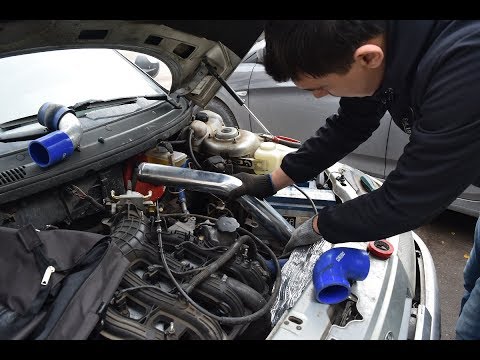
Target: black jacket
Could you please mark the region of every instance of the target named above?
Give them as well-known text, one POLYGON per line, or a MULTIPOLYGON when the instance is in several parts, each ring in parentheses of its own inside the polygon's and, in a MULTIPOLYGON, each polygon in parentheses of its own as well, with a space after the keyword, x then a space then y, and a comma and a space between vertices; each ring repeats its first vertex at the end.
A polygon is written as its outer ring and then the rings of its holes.
POLYGON ((388 21, 386 36, 386 70, 382 84, 372 97, 356 98, 341 98, 338 112, 327 119, 326 125, 322 127, 296 152, 286 155, 280 167, 296 182, 309 179, 341 159, 370 137, 384 114, 388 110, 396 124, 410 135, 410 140, 398 161, 396 169, 391 172, 380 189, 342 204, 326 207, 319 211, 318 226, 321 233, 327 241, 334 243, 353 241, 368 241, 380 239, 414 229, 439 214, 471 184, 480 185, 480 21, 403 21, 388 21))

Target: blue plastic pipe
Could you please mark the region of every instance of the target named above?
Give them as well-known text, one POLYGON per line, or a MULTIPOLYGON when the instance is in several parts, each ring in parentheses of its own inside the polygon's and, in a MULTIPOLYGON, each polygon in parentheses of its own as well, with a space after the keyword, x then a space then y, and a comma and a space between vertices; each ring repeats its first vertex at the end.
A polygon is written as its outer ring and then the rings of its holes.
POLYGON ((313 269, 312 277, 316 298, 319 302, 329 304, 336 304, 348 298, 351 290, 350 282, 363 280, 367 277, 370 267, 370 261, 368 253, 364 250, 345 247, 337 247, 329 250, 322 254, 317 261, 313 269))
MULTIPOLYGON (((266 264, 271 273, 272 277, 276 275, 276 268, 274 263, 273 260, 266 260, 266 264)), ((283 267, 288 260, 289 259, 278 259, 278 262, 280 266, 280 268, 284 268, 283 267)))
POLYGON ((48 167, 70 156, 79 145, 83 132, 79 119, 75 116, 75 112, 71 109, 64 106, 51 103, 45 103, 40 108, 37 116, 39 122, 53 132, 30 142, 28 150, 31 157, 40 167, 48 167))

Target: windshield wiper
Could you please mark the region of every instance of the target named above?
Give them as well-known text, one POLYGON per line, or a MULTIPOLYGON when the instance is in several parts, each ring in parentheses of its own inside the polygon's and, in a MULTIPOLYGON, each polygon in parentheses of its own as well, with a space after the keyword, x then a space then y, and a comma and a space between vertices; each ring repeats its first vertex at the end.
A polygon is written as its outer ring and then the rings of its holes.
MULTIPOLYGON (((41 135, 48 133, 50 131, 45 127, 37 122, 37 114, 23 118, 13 120, 0 124, 0 142, 6 142, 22 140, 29 140, 34 139, 41 135)), ((131 103, 135 103, 138 99, 143 98, 149 100, 165 100, 177 109, 181 109, 181 106, 176 102, 167 94, 157 94, 155 95, 151 95, 128 97, 118 98, 107 100, 99 100, 93 99, 80 102, 68 107, 76 112, 102 107, 109 106, 122 105, 131 103)))
POLYGON ((95 108, 109 106, 122 105, 131 103, 135 103, 139 98, 144 98, 148 100, 164 100, 170 103, 177 108, 180 106, 172 100, 167 94, 158 94, 156 95, 149 95, 141 96, 127 97, 105 100, 91 99, 80 102, 68 107, 76 112, 95 108))
POLYGON ((37 115, 32 115, 30 116, 29 116, 17 119, 7 121, 0 124, 0 129, 3 130, 10 130, 24 125, 37 123, 37 115))
POLYGON ((0 130, 0 141, 3 142, 15 141, 24 140, 28 140, 36 138, 41 135, 48 133, 48 129, 44 126, 38 123, 29 123, 13 129, 7 130, 0 130))

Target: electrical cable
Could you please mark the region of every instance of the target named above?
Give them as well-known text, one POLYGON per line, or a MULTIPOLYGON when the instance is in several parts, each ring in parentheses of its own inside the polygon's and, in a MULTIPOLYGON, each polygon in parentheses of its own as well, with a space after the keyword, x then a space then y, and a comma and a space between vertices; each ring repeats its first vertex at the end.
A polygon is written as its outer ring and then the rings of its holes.
POLYGON ((165 291, 158 286, 152 285, 139 285, 141 286, 136 286, 123 289, 116 293, 115 292, 115 297, 117 298, 121 295, 126 292, 142 289, 147 288, 152 288, 165 292, 165 291))
POLYGON ((105 211, 105 207, 96 200, 91 196, 85 193, 82 189, 75 185, 71 184, 69 189, 67 186, 67 188, 71 193, 81 199, 86 200, 99 210, 104 211, 105 211))
POLYGON ((242 236, 233 243, 232 246, 213 262, 207 266, 205 270, 195 275, 189 282, 188 286, 186 286, 185 291, 186 293, 190 293, 196 286, 206 279, 215 272, 228 261, 231 260, 236 253, 245 242, 246 240, 246 236, 242 236))
MULTIPOLYGON (((249 315, 238 317, 223 317, 213 314, 195 302, 182 288, 176 280, 168 267, 163 249, 163 243, 161 233, 162 232, 160 222, 157 224, 157 231, 160 257, 168 276, 182 296, 193 306, 202 313, 218 321, 223 324, 236 325, 254 321, 257 320, 266 314, 272 306, 280 290, 281 278, 281 268, 275 255, 271 249, 267 246, 257 237, 250 232, 240 227, 237 230, 242 233, 249 236, 268 252, 274 263, 276 271, 276 276, 272 293, 269 300, 266 303, 261 309, 249 315)), ((157 209, 157 217, 183 217, 186 215, 182 213, 168 214, 160 214, 157 209)), ((195 214, 189 214, 186 216, 194 216, 201 219, 211 220, 215 222, 218 220, 211 217, 195 214)))
POLYGON ((313 210, 316 216, 318 213, 318 211, 315 205, 315 204, 311 198, 298 186, 296 184, 292 184, 292 186, 302 193, 309 201, 312 206, 313 210))

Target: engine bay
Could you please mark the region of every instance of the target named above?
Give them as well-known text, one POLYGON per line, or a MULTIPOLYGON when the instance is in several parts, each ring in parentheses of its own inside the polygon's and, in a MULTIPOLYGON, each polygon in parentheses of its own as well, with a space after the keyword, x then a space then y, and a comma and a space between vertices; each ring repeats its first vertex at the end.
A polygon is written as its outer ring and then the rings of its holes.
POLYGON ((264 140, 257 134, 223 125, 222 119, 215 113, 207 111, 201 113, 171 141, 160 141, 156 147, 108 168, 85 177, 1 206, 1 226, 18 228, 31 222, 39 231, 59 228, 85 231, 109 235, 131 264, 91 338, 122 339, 265 339, 272 328, 270 310, 279 289, 281 272, 277 257, 291 232, 290 225, 262 200, 252 198, 242 201, 226 201, 227 190, 242 183, 230 174, 242 171, 253 172, 255 151, 264 140), (254 234, 259 226, 259 221, 275 231, 268 238, 263 235, 261 239, 254 234), (160 180, 148 176, 152 167, 159 167, 160 180), (197 178, 199 173, 212 179, 197 178))
MULTIPOLYGON (((69 229, 109 235, 130 264, 110 303, 101 310, 101 318, 89 339, 222 340, 245 339, 263 340, 274 336, 272 331, 281 324, 289 322, 300 329, 301 319, 288 315, 288 321, 282 321, 282 317, 300 296, 302 300, 315 259, 332 245, 326 242, 294 256, 295 262, 306 267, 291 265, 283 276, 281 266, 287 261, 281 254, 294 228, 268 201, 246 195, 234 200, 227 200, 230 190, 241 185, 241 181, 232 175, 238 172, 265 173, 267 158, 256 158, 256 150, 270 138, 225 125, 216 113, 207 111, 197 114, 195 119, 169 140, 158 141, 157 146, 100 171, 91 171, 84 177, 0 206, 1 226, 18 228, 30 223, 40 230, 69 229)), ((344 187, 347 180, 342 173, 320 174, 306 191, 325 191, 329 194, 326 204, 344 201, 355 195, 354 187, 344 187)), ((324 317, 331 327, 343 327, 361 318, 366 311, 357 309, 358 298, 353 294, 346 301, 326 308, 324 317)), ((314 214, 302 209, 304 220, 314 214)), ((321 204, 313 197, 315 202, 305 194, 312 206, 321 204)), ((277 152, 272 158, 284 156, 277 152)))

